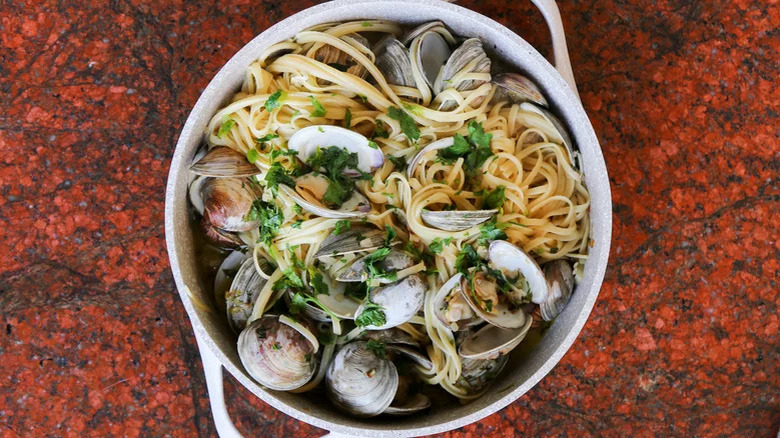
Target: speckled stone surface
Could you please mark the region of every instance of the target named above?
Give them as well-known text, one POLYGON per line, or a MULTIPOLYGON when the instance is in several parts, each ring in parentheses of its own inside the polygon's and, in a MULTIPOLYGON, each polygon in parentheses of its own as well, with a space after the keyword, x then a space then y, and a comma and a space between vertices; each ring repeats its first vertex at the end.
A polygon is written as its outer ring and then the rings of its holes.
MULTIPOLYGON (((447 436, 607 435, 620 436, 774 436, 780 426, 780 323, 778 313, 780 182, 780 88, 773 83, 780 75, 780 9, 774 0, 761 5, 746 1, 608 2, 560 2, 575 74, 584 105, 599 136, 610 173, 614 210, 613 251, 601 295, 581 336, 561 362, 540 384, 503 411, 447 436)), ((168 166, 178 132, 203 87, 235 51, 274 22, 314 3, 249 1, 208 3, 122 0, 69 5, 58 2, 0 2, 0 348, 0 436, 215 436, 194 337, 169 272, 163 236, 163 198, 168 166)), ((279 413, 228 378, 225 389, 232 418, 246 436, 319 436, 324 432, 279 413)), ((541 16, 529 2, 459 2, 507 25, 547 55, 549 39, 541 16)))

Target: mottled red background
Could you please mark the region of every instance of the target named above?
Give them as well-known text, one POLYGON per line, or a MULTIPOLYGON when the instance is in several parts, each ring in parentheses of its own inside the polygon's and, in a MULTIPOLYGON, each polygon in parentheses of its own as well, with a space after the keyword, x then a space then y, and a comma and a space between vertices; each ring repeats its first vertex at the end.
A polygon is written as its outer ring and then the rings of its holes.
MULTIPOLYGON (((541 383, 505 410, 447 436, 611 435, 774 436, 780 425, 780 385, 778 321, 780 109, 779 75, 780 11, 777 2, 608 0, 560 3, 579 91, 601 142, 610 175, 614 205, 614 237, 609 270, 593 314, 571 351, 541 383)), ((196 343, 170 274, 163 236, 163 196, 169 162, 179 130, 202 89, 231 54, 271 24, 316 2, 245 1, 197 2, 170 1, 0 2, 0 364, 0 425, 2 436, 82 435, 215 436, 196 343)), ((225 388, 232 417, 247 436, 319 436, 323 432, 277 412, 229 379, 225 388)), ((541 15, 526 1, 463 2, 467 6, 496 19, 549 55, 549 38, 541 15)))

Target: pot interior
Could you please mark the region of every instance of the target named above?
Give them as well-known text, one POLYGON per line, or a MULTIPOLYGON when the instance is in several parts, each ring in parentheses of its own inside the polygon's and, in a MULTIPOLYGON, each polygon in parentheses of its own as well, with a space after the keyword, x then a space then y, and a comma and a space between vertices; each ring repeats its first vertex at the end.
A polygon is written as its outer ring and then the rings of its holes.
POLYGON ((440 432, 473 422, 506 406, 537 383, 560 359, 579 334, 597 297, 606 266, 611 234, 611 201, 606 170, 597 139, 580 103, 551 65, 520 37, 486 17, 458 6, 433 0, 396 0, 392 1, 348 0, 327 3, 306 10, 278 23, 250 42, 229 61, 207 87, 193 109, 181 133, 172 162, 166 196, 166 236, 171 265, 182 299, 195 329, 219 358, 227 370, 255 394, 278 409, 296 418, 333 431, 365 436, 370 428, 372 436, 388 434, 415 435, 440 432), (382 19, 411 24, 440 19, 459 35, 480 37, 491 54, 532 78, 544 91, 551 104, 567 126, 583 156, 585 179, 591 194, 591 236, 595 242, 585 267, 584 280, 577 286, 569 304, 530 353, 521 347, 514 351, 507 366, 485 395, 469 404, 462 405, 453 398, 434 404, 428 414, 406 417, 380 417, 365 419, 349 417, 333 408, 321 392, 297 394, 264 390, 245 373, 236 351, 236 335, 229 329, 224 316, 214 311, 210 274, 199 268, 193 224, 189 221, 187 203, 188 165, 200 143, 208 120, 239 89, 247 66, 269 45, 292 36, 300 31, 320 23, 357 19, 382 19))

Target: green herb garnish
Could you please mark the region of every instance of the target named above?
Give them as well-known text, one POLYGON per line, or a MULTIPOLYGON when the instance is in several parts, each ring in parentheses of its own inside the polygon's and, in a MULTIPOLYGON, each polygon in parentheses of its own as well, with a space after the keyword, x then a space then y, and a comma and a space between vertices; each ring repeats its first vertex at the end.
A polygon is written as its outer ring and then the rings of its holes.
POLYGON ((437 237, 438 238, 434 238, 430 245, 428 245, 429 248, 433 253, 438 254, 442 252, 444 247, 450 245, 453 239, 452 237, 445 238, 443 240, 437 237))
POLYGON ((275 162, 270 167, 264 179, 266 183, 266 187, 270 189, 274 196, 276 196, 278 192, 278 188, 279 184, 284 184, 291 187, 295 187, 295 181, 292 177, 290 172, 283 167, 281 163, 275 162))
POLYGON ((256 149, 252 148, 247 151, 246 156, 247 160, 251 163, 254 164, 259 158, 259 153, 256 149))
POLYGON ((507 227, 504 223, 498 224, 494 221, 487 222, 480 226, 480 236, 478 239, 478 244, 482 246, 487 246, 491 241, 496 240, 502 240, 507 238, 507 234, 502 230, 507 227))
POLYGON ((344 127, 348 129, 351 127, 352 115, 352 114, 349 108, 348 107, 345 111, 344 127))
POLYGON ((405 157, 403 156, 398 157, 391 154, 387 154, 386 157, 391 161, 394 166, 395 170, 400 171, 398 172, 403 171, 406 169, 408 165, 405 157))
POLYGON ((388 116, 393 119, 399 121, 403 132, 410 141, 415 142, 420 138, 420 131, 413 118, 404 111, 397 107, 392 106, 388 110, 388 116))
POLYGON ((371 325, 378 327, 384 325, 386 322, 386 316, 381 306, 375 303, 369 302, 364 306, 362 313, 354 320, 358 327, 363 327, 371 325))
POLYGON ((281 211, 277 205, 273 203, 266 202, 261 199, 256 199, 253 203, 251 208, 244 220, 251 221, 260 221, 258 241, 269 245, 275 236, 284 221, 284 217, 281 211))
POLYGON ((478 170, 493 153, 490 147, 492 135, 484 133, 482 125, 473 120, 468 123, 469 134, 466 138, 459 134, 456 134, 452 146, 439 150, 438 155, 441 160, 445 162, 451 162, 462 156, 464 159, 464 167, 468 172, 472 174, 478 170))
POLYGON ((389 138, 389 133, 384 123, 380 120, 376 120, 374 134, 373 132, 372 138, 389 138))
POLYGON ((326 112, 326 110, 324 106, 312 95, 310 95, 309 98, 311 102, 315 109, 311 114, 314 117, 321 117, 325 116, 326 112))
POLYGON ((222 120, 222 122, 218 131, 217 136, 219 138, 231 131, 233 127, 237 124, 235 120, 231 119, 228 115, 225 115, 222 120))
POLYGON ((366 348, 374 353, 377 357, 381 358, 385 358, 386 356, 385 343, 383 342, 371 339, 366 342, 366 348))
POLYGON ((342 219, 342 220, 337 221, 334 226, 334 230, 333 235, 337 235, 349 229, 351 225, 350 221, 346 219, 342 219))
POLYGON ((286 93, 280 89, 275 92, 269 96, 264 105, 264 106, 267 111, 272 112, 281 106, 282 102, 286 96, 286 93))
POLYGON ((502 207, 504 203, 505 199, 505 186, 499 185, 498 187, 487 194, 484 198, 482 208, 485 209, 497 209, 502 207))

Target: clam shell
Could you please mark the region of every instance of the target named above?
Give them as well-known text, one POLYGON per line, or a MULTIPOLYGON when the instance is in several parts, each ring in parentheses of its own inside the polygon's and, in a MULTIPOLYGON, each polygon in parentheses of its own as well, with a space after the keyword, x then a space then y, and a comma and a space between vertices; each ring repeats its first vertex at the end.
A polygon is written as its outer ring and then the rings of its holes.
POLYGON ((197 212, 203 217, 204 211, 204 203, 202 195, 202 189, 203 185, 208 179, 208 177, 204 177, 197 175, 190 183, 188 189, 188 195, 190 202, 197 212))
POLYGON ((373 340, 387 344, 398 344, 407 345, 415 348, 420 347, 419 342, 415 341, 409 334, 402 330, 396 327, 383 330, 371 330, 365 331, 358 335, 355 339, 364 341, 373 340))
MULTIPOLYGON (((328 286, 329 294, 319 294, 315 296, 320 302, 323 305, 339 318, 349 319, 353 319, 360 304, 354 300, 344 295, 345 289, 345 285, 334 280, 325 272, 321 272, 323 278, 323 282, 328 286)), ((330 315, 317 306, 306 303, 303 313, 315 321, 326 322, 332 321, 330 315)), ((292 292, 288 291, 287 297, 291 298, 292 292)))
POLYGON ((575 148, 572 140, 562 122, 550 111, 538 105, 531 102, 526 102, 521 104, 520 105, 520 109, 538 114, 551 124, 554 129, 553 134, 558 134, 552 140, 561 144, 565 147, 569 155, 570 162, 577 168, 579 163, 575 163, 574 159, 575 155, 575 148))
POLYGON ((259 221, 253 220, 246 220, 246 216, 249 212, 254 201, 262 196, 262 192, 258 185, 248 178, 210 178, 202 185, 201 194, 204 205, 203 218, 210 224, 223 230, 237 232, 248 231, 259 226, 259 221))
MULTIPOLYGON (((438 319, 447 327, 454 331, 459 331, 483 322, 482 318, 476 315, 456 321, 450 321, 446 314, 448 306, 446 299, 452 294, 456 294, 460 295, 460 283, 463 276, 461 273, 456 273, 442 286, 433 298, 434 312, 438 319)), ((467 305, 469 310, 472 309, 467 305)))
MULTIPOLYGON (((385 315, 386 323, 380 326, 370 325, 363 327, 367 330, 381 330, 397 326, 406 322, 414 316, 422 308, 423 300, 426 289, 425 283, 421 276, 416 274, 407 277, 397 282, 374 290, 369 293, 369 297, 370 301, 381 306, 385 315)), ((355 314, 358 316, 363 312, 366 302, 357 309, 355 314)))
POLYGON ((368 173, 383 165, 385 158, 381 149, 370 146, 367 138, 359 133, 341 127, 329 125, 313 125, 298 130, 288 139, 288 149, 297 151, 297 157, 305 162, 316 153, 318 148, 326 148, 332 146, 337 146, 358 155, 358 169, 368 173))
POLYGON ((549 288, 549 294, 546 300, 540 304, 540 313, 542 318, 546 321, 550 321, 554 320, 567 304, 570 299, 574 285, 574 276, 572 268, 569 263, 563 260, 555 260, 545 265, 544 272, 549 288))
POLYGON ((362 251, 371 251, 384 246, 384 242, 386 235, 385 231, 358 225, 352 224, 349 229, 338 234, 331 233, 322 243, 314 257, 317 258, 328 256, 336 256, 355 253, 362 251))
POLYGON ((294 200, 300 207, 310 213, 321 217, 337 219, 348 219, 366 217, 371 209, 370 204, 367 198, 356 190, 354 190, 351 197, 346 200, 338 210, 333 210, 310 202, 303 198, 293 189, 285 185, 279 185, 280 189, 288 196, 294 200))
POLYGON ((451 51, 447 42, 441 34, 433 30, 428 30, 417 37, 412 41, 410 49, 410 54, 418 71, 422 74, 427 86, 431 88, 437 77, 440 70, 450 57, 451 51))
POLYGON ((400 40, 406 47, 416 38, 426 32, 433 31, 442 35, 448 43, 453 44, 455 40, 442 21, 437 20, 421 24, 410 31, 400 40))
POLYGON ((432 151, 446 148, 454 144, 454 137, 446 137, 433 142, 427 145, 416 154, 413 158, 409 164, 407 168, 407 177, 412 178, 414 171, 422 158, 428 153, 432 151))
POLYGON ((314 354, 315 348, 309 340, 297 330, 280 322, 277 316, 264 316, 251 322, 241 333, 238 340, 238 353, 242 363, 250 375, 261 384, 271 389, 285 391, 295 389, 303 385, 311 379, 317 369, 317 359, 314 354))
MULTIPOLYGON (((468 279, 464 277, 461 280, 461 294, 474 312, 488 323, 502 328, 511 329, 519 328, 526 324, 526 320, 529 319, 522 309, 510 309, 506 302, 492 303, 491 312, 487 312, 477 302, 471 291, 468 279)), ((490 281, 487 277, 483 281, 490 281)))
MULTIPOLYGON (((360 64, 355 61, 350 55, 331 45, 325 45, 316 51, 314 57, 316 60, 326 64, 332 64, 334 63, 348 66, 346 72, 352 74, 361 78, 365 78, 367 74, 367 70, 360 64)), ((341 37, 342 40, 354 46, 358 44, 362 45, 367 48, 371 48, 368 40, 360 34, 352 33, 341 37)))
POLYGON ((464 389, 470 394, 477 394, 483 391, 497 376, 502 371, 508 360, 508 355, 503 355, 495 359, 479 360, 463 358, 461 362, 462 364, 462 370, 461 375, 455 384, 464 389))
POLYGON ((444 211, 435 211, 423 210, 421 213, 421 218, 424 223, 429 226, 440 230, 457 232, 466 230, 479 225, 491 219, 499 210, 493 209, 491 210, 478 210, 462 211, 458 210, 444 211))
POLYGON ((422 411, 430 407, 431 403, 430 399, 423 394, 417 393, 403 403, 399 404, 394 404, 388 407, 383 413, 388 415, 401 416, 414 414, 422 411))
POLYGON ((544 106, 548 106, 548 102, 536 84, 528 78, 518 73, 503 73, 493 77, 492 82, 498 86, 495 99, 501 100, 504 95, 513 103, 533 102, 538 105, 544 106))
POLYGON ((225 294, 227 317, 230 326, 237 332, 243 330, 251 314, 256 300, 266 282, 266 280, 258 274, 254 264, 254 260, 250 257, 243 261, 232 282, 229 289, 225 294))
POLYGON ((461 357, 469 359, 494 359, 511 351, 525 338, 532 325, 532 318, 526 315, 525 323, 522 327, 515 329, 506 329, 488 324, 466 338, 460 345, 458 349, 458 353, 461 357))
POLYGON ((377 50, 378 55, 375 63, 377 67, 382 73, 389 84, 410 87, 414 87, 416 83, 412 74, 412 66, 408 49, 402 43, 392 36, 389 36, 378 43, 377 50))
POLYGON ((396 368, 389 360, 377 357, 374 353, 367 349, 365 342, 354 342, 344 346, 335 356, 328 367, 325 379, 325 384, 328 397, 338 408, 348 413, 361 417, 370 417, 378 415, 385 411, 391 403, 395 395, 398 385, 398 374, 396 368))
POLYGON ((387 344, 385 347, 386 351, 397 354, 400 354, 411 360, 422 367, 427 370, 431 370, 433 368, 433 364, 430 359, 421 353, 417 350, 404 345, 396 344, 387 344))
MULTIPOLYGON (((472 73, 490 73, 491 65, 491 61, 484 51, 481 41, 477 38, 472 38, 463 42, 461 46, 452 53, 447 62, 442 68, 441 72, 433 86, 433 90, 434 94, 438 94, 445 89, 452 87, 459 91, 466 91, 473 90, 487 82, 483 80, 468 79, 453 83, 453 77, 464 70, 471 62, 476 60, 476 64, 467 72, 472 73)), ((440 102, 439 110, 444 111, 448 111, 453 109, 457 106, 456 102, 452 100, 440 102)), ((480 102, 476 101, 473 103, 477 104, 480 102)))
MULTIPOLYGON (((391 250, 385 259, 376 264, 386 272, 396 272, 414 265, 414 261, 410 255, 400 250, 391 250)), ((367 255, 354 261, 348 268, 344 270, 338 275, 337 280, 341 282, 365 282, 368 278, 368 272, 366 271, 365 260, 367 255)), ((391 280, 381 279, 380 282, 387 283, 391 283, 391 280)))
POLYGON ((549 294, 549 287, 544 274, 539 266, 532 257, 514 245, 505 241, 497 240, 490 243, 488 251, 488 256, 494 268, 511 273, 518 272, 522 273, 528 283, 532 296, 532 302, 539 304, 543 303, 549 294))
POLYGON ((218 228, 206 222, 205 220, 201 219, 200 223, 201 229, 207 241, 218 247, 228 249, 234 249, 238 248, 244 244, 238 235, 218 228))
POLYGON ((202 157, 190 166, 190 170, 194 173, 198 175, 210 177, 247 177, 259 174, 261 173, 260 169, 253 164, 249 163, 244 155, 228 147, 219 146, 211 149, 202 157))

